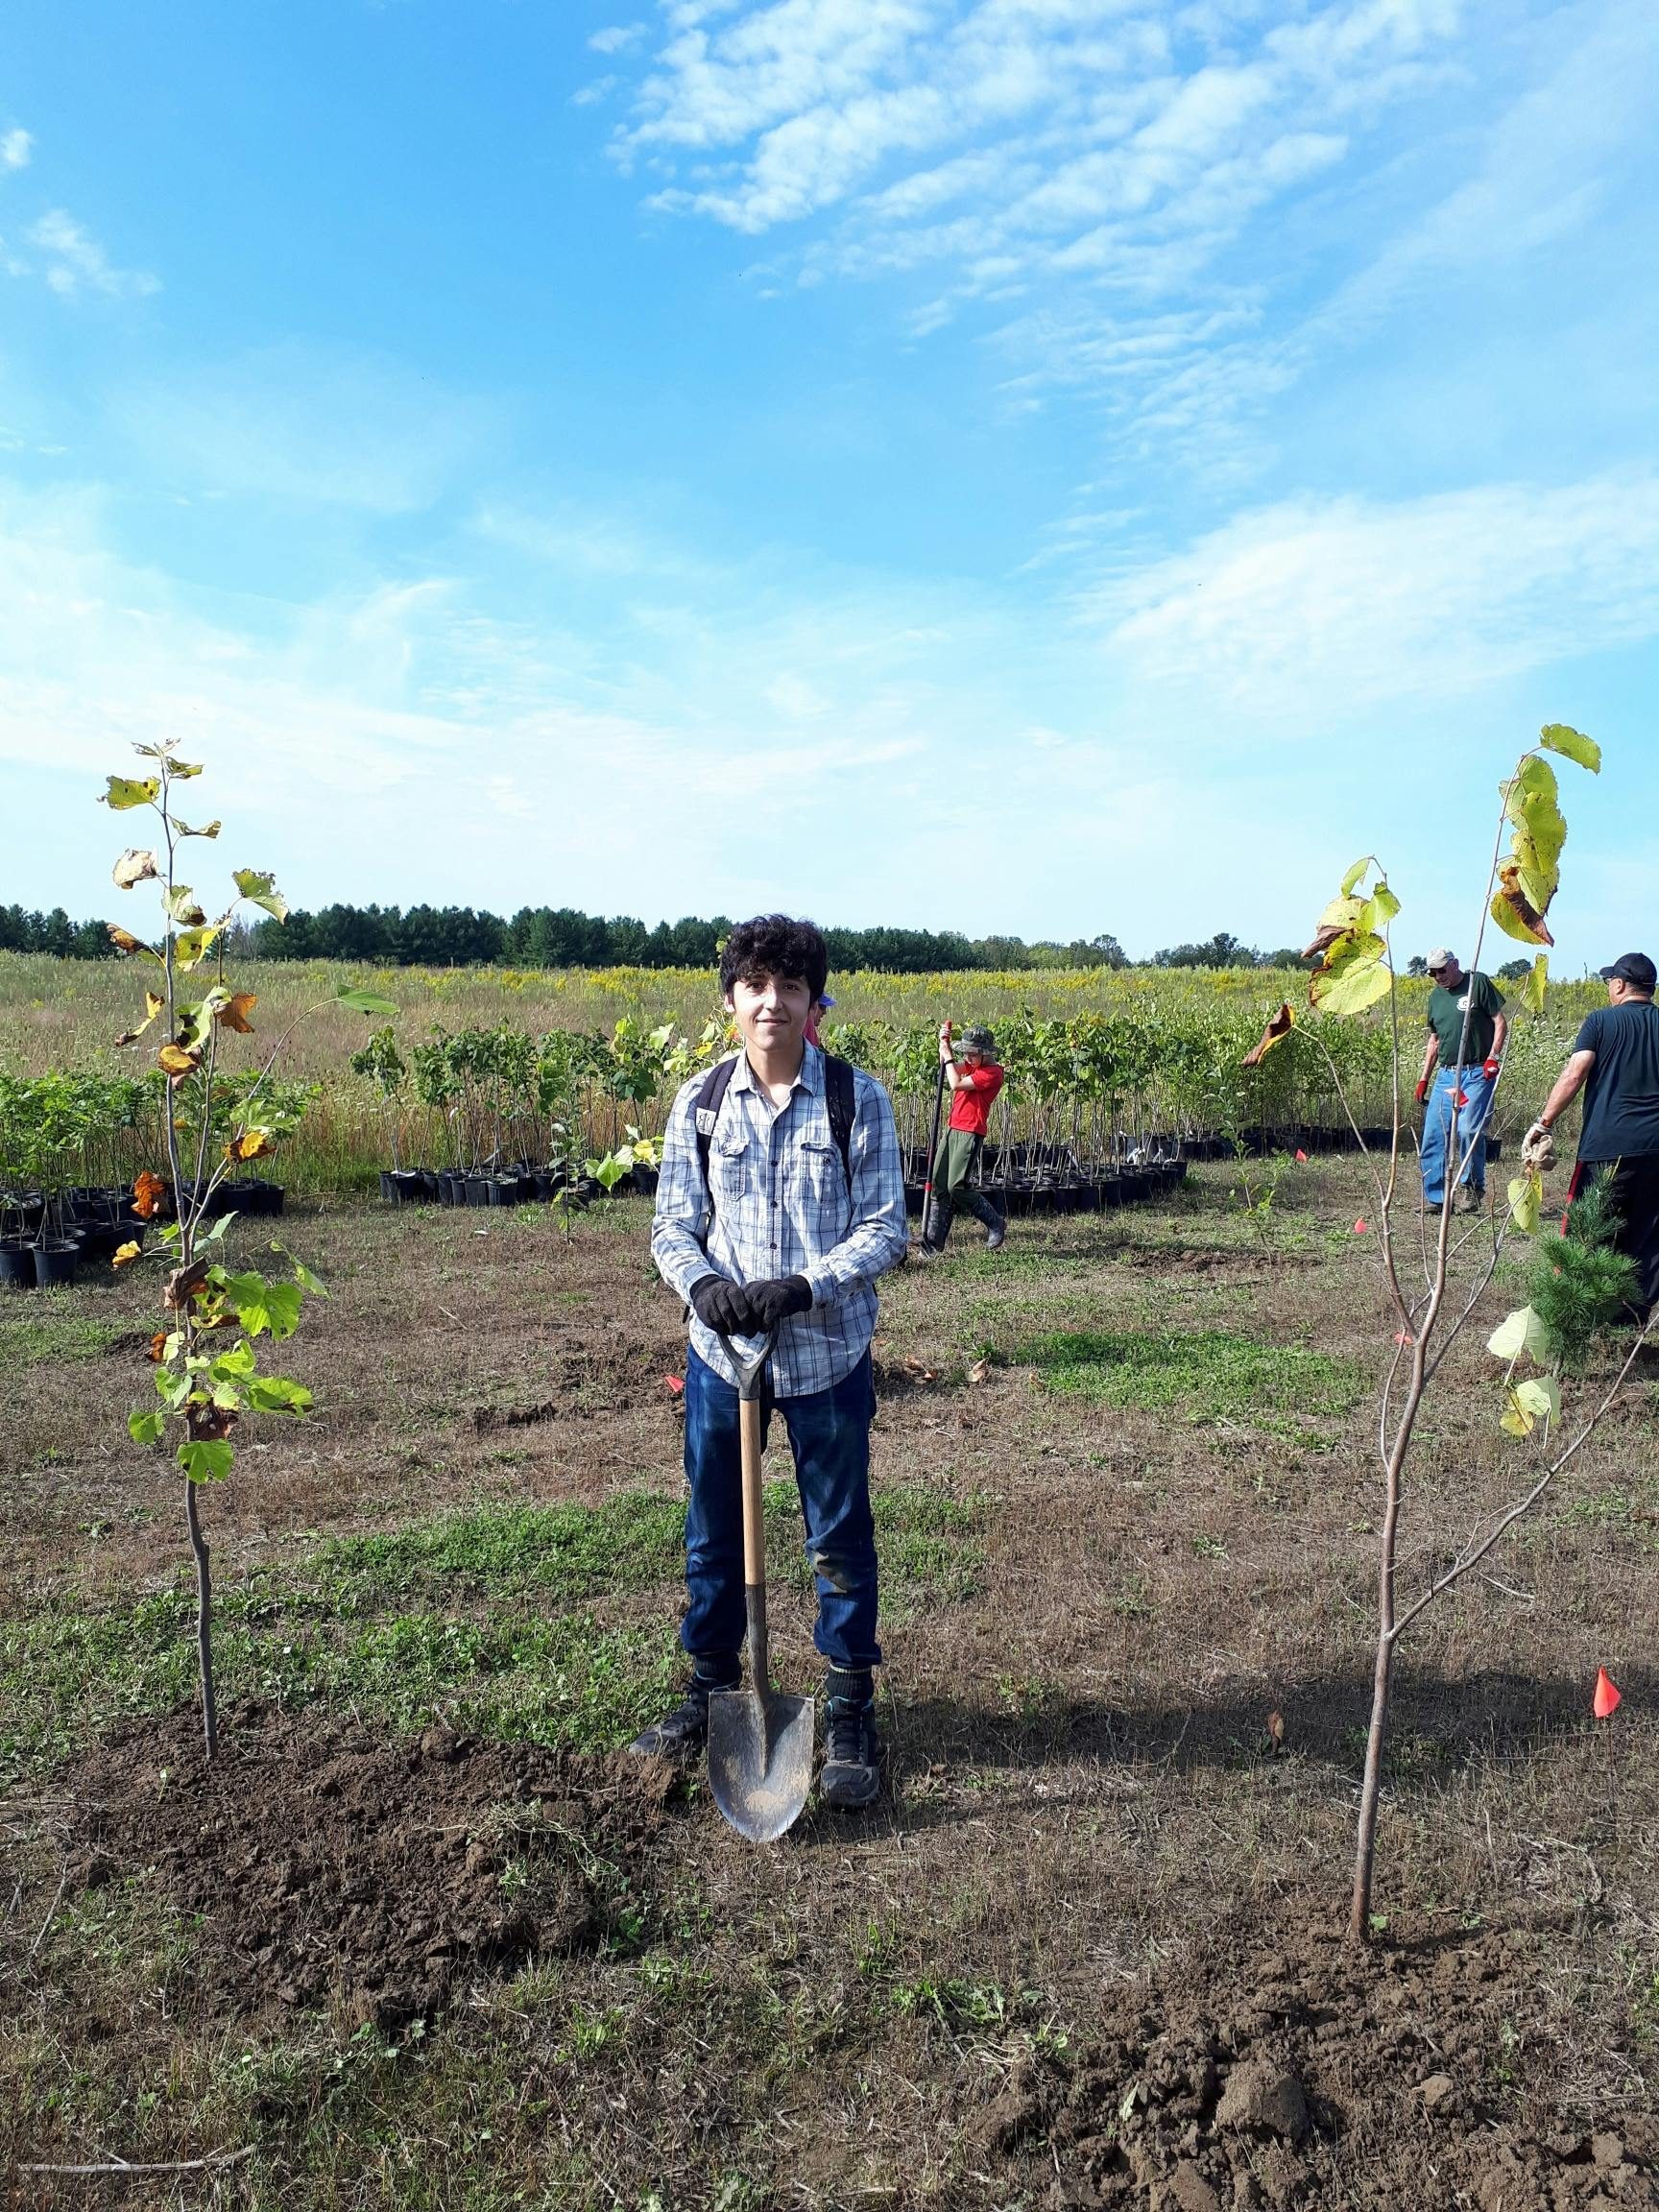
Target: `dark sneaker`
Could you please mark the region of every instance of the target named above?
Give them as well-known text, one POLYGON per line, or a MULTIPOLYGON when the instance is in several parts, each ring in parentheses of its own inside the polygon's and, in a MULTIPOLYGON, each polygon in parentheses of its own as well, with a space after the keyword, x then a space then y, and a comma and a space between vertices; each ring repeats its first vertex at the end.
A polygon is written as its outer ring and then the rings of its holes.
POLYGON ((709 1719, 709 1697, 711 1690, 736 1688, 740 1677, 722 1684, 694 1676, 682 1702, 646 1729, 628 1745, 629 1754, 643 1757, 689 1758, 702 1748, 707 1739, 709 1719))
POLYGON ((828 1720, 825 1757, 820 1778, 822 1802, 834 1809, 853 1810, 868 1807, 878 1797, 880 1787, 880 1744, 874 1721, 874 1699, 831 1695, 827 1698, 828 1720))
POLYGON ((998 1249, 1005 1240, 1006 1231, 1006 1221, 999 1220, 987 1231, 987 1249, 993 1251, 998 1249))

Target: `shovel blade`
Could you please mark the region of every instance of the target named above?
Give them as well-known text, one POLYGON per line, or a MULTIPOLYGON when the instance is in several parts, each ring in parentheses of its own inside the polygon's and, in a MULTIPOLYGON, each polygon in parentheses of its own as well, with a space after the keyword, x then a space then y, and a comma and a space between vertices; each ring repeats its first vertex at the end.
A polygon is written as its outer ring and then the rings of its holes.
POLYGON ((722 1815, 738 1832, 758 1842, 774 1841, 791 1826, 804 1809, 810 1783, 815 1737, 815 1700, 771 1694, 763 1698, 745 1689, 712 1694, 709 1701, 708 1767, 711 1792, 722 1815))

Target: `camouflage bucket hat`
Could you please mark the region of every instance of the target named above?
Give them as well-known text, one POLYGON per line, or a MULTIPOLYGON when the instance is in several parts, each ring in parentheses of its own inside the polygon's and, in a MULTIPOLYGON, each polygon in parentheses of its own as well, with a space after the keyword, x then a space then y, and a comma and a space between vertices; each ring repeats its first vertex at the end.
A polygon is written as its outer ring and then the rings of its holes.
POLYGON ((996 1047, 993 1034, 987 1027, 976 1025, 966 1028, 960 1041, 964 1048, 974 1050, 994 1060, 996 1056, 996 1047))

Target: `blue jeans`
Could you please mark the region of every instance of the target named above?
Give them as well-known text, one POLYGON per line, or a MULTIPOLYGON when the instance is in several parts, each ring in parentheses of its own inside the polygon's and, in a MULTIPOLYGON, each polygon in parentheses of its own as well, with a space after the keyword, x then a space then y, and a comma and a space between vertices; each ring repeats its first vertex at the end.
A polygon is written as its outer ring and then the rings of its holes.
POLYGON ((1463 1070, 1459 1086, 1455 1069, 1437 1069, 1426 1103, 1421 1161, 1425 1198, 1431 1204, 1445 1204, 1449 1166, 1454 1172, 1467 1151, 1468 1165, 1459 1180, 1467 1181, 1477 1193, 1483 1193, 1485 1182, 1485 1128, 1491 1108, 1495 1079, 1484 1076, 1479 1063, 1463 1070), (1454 1094, 1460 1087, 1466 1103, 1454 1114, 1454 1094), (1456 1151, 1449 1164, 1447 1151, 1454 1143, 1456 1151))
MULTIPOLYGON (((876 1406, 869 1352, 847 1377, 827 1390, 774 1402, 787 1425, 805 1526, 805 1554, 816 1577, 818 1610, 813 1640, 818 1650, 834 1668, 860 1671, 881 1663, 877 1634, 878 1569, 869 1489, 869 1431, 876 1406)), ((691 1350, 684 1397, 685 1419, 685 1463, 690 1493, 685 1530, 688 1604, 680 1640, 693 1660, 739 1653, 746 1633, 738 1393, 691 1350)), ((763 1440, 774 1407, 768 1402, 762 1411, 763 1440)))

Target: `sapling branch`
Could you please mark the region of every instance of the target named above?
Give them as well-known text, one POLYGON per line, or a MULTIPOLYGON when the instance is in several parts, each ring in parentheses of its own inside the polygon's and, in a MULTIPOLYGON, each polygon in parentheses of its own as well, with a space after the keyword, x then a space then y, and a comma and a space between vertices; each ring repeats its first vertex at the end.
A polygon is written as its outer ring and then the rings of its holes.
MULTIPOLYGON (((1582 1447, 1613 1404, 1647 1340, 1653 1322, 1644 1324, 1608 1389, 1593 1412, 1587 1416, 1573 1440, 1546 1469, 1531 1489, 1520 1500, 1503 1511, 1486 1538, 1463 1554, 1401 1616, 1389 1634, 1395 1639, 1436 1599, 1480 1562, 1515 1523, 1526 1515, 1541 1499, 1552 1481, 1582 1447)), ((1512 1374, 1515 1362, 1510 1361, 1508 1373, 1512 1374)))

